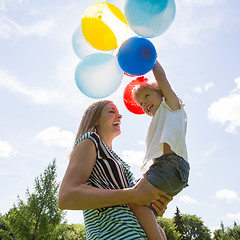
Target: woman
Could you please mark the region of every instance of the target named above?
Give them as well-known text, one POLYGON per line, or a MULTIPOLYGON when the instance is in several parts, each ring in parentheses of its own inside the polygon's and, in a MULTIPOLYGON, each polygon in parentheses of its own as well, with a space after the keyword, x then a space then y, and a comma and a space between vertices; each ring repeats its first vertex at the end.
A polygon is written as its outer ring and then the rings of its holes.
MULTIPOLYGON (((134 188, 130 188, 134 180, 128 165, 119 158, 112 150, 112 140, 121 133, 120 128, 121 118, 122 118, 113 102, 106 100, 101 100, 90 105, 86 110, 82 118, 75 141, 75 144, 70 156, 69 164, 62 182, 59 193, 59 208, 71 210, 83 210, 87 239, 111 239, 115 240, 126 239, 147 239, 146 235, 130 208, 128 204, 149 205, 154 200, 159 207, 154 207, 160 216, 165 211, 167 202, 162 195, 166 195, 160 190, 154 187, 143 177, 134 188), (159 199, 165 204, 161 206, 159 202, 155 199, 159 199)), ((162 229, 160 234, 163 235, 162 229)))

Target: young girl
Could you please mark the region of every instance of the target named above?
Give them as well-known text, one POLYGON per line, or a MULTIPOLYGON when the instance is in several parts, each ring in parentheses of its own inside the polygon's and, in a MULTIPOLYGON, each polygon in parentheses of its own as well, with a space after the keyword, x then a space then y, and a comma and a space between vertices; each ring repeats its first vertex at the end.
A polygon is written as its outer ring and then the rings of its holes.
MULTIPOLYGON (((167 79, 164 71, 158 61, 157 61, 153 69, 153 73, 157 82, 151 83, 144 83, 135 88, 134 97, 136 101, 142 108, 145 113, 153 118, 149 127, 146 140, 146 153, 143 164, 142 170, 147 170, 146 175, 147 180, 154 186, 159 189, 172 196, 174 196, 187 186, 190 167, 188 161, 186 145, 185 141, 187 120, 183 105, 172 89, 167 79)), ((142 213, 140 208, 139 210, 133 210, 140 223, 144 225, 141 219, 142 213)), ((150 207, 153 211, 156 215, 154 208, 150 207)), ((143 226, 144 230, 148 228, 147 226, 143 226)))

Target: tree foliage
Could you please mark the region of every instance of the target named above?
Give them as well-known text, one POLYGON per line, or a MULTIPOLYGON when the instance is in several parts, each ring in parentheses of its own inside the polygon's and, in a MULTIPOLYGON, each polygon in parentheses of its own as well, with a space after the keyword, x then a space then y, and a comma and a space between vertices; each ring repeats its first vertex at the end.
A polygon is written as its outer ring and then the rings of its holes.
POLYGON ((182 227, 183 232, 182 234, 183 240, 210 240, 211 238, 211 234, 210 230, 206 227, 201 219, 195 215, 193 215, 183 214, 182 217, 183 226, 182 227))
POLYGON ((69 224, 64 224, 63 226, 64 230, 62 234, 58 237, 58 240, 84 240, 86 239, 86 235, 85 228, 83 225, 78 224, 74 224, 68 225, 69 224))
POLYGON ((181 238, 181 232, 180 234, 177 230, 177 228, 175 224, 173 219, 164 218, 160 217, 162 218, 159 217, 157 220, 158 224, 161 226, 164 231, 166 235, 167 239, 176 240, 182 239, 181 238))
POLYGON ((182 213, 181 215, 180 211, 178 207, 176 207, 176 210, 174 218, 174 222, 176 225, 176 230, 181 233, 182 236, 183 234, 183 226, 182 213))
POLYGON ((58 226, 60 223, 64 215, 63 211, 59 210, 57 202, 58 200, 58 190, 59 184, 56 180, 56 163, 54 159, 53 162, 48 165, 43 174, 36 178, 34 188, 35 189, 34 193, 30 193, 29 189, 27 189, 26 194, 26 202, 19 197, 17 202, 9 212, 7 217, 9 224, 10 229, 13 233, 17 239, 27 240, 50 239, 54 239, 57 235, 59 230, 58 226))
POLYGON ((220 229, 215 230, 213 234, 213 240, 239 240, 240 238, 240 226, 235 223, 237 222, 234 222, 234 224, 233 228, 228 227, 226 228, 223 223, 224 222, 221 222, 220 229))
POLYGON ((4 215, 0 214, 0 240, 8 240, 15 239, 13 234, 12 234, 10 230, 8 221, 7 220, 6 215, 4 215))

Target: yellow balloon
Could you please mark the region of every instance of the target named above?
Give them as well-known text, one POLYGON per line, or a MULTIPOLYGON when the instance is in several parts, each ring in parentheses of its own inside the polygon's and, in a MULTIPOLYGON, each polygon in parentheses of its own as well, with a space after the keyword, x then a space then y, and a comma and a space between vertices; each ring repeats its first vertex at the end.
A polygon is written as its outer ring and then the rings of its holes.
POLYGON ((81 24, 82 28, 82 32, 85 38, 94 48, 105 51, 116 49, 122 43, 118 42, 122 40, 127 33, 128 26, 124 15, 119 8, 112 4, 104 2, 100 2, 92 5, 86 10, 82 18, 81 24))

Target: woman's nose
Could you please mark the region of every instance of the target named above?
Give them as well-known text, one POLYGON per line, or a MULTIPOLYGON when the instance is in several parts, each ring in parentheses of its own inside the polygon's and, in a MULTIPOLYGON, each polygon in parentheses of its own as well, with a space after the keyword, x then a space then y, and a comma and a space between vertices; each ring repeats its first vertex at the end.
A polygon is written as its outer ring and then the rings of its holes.
POLYGON ((118 114, 118 118, 120 118, 121 120, 122 116, 121 114, 120 114, 118 114))

